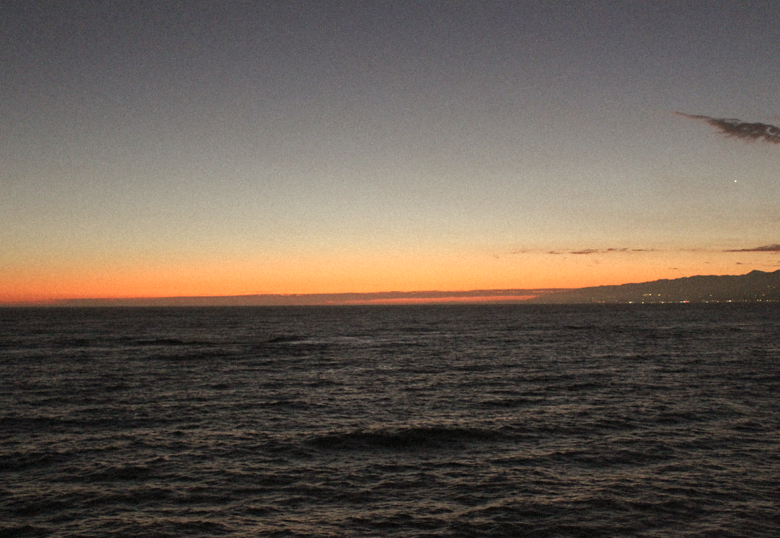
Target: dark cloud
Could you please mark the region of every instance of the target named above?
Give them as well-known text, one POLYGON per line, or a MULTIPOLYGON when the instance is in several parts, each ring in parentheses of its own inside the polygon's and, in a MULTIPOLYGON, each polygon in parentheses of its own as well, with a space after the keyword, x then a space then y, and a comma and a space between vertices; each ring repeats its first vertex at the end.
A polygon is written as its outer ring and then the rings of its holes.
POLYGON ((775 244, 771 245, 767 245, 753 248, 741 249, 726 250, 723 252, 780 252, 780 244, 775 244))
POLYGON ((743 122, 738 119, 734 119, 714 118, 702 115, 692 115, 680 112, 675 112, 676 115, 691 119, 704 121, 715 128, 722 134, 727 136, 741 139, 750 142, 762 140, 763 141, 776 144, 780 143, 780 128, 772 125, 761 123, 753 123, 743 122))
POLYGON ((593 254, 601 252, 600 251, 596 249, 585 249, 583 250, 570 252, 570 254, 582 255, 586 255, 593 254))

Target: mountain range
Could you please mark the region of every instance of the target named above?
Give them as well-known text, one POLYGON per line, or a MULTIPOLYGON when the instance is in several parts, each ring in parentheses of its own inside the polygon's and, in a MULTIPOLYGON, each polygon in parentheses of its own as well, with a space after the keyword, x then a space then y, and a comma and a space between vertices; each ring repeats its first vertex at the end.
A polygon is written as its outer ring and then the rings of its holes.
POLYGON ((696 276, 619 285, 591 287, 568 290, 552 291, 541 294, 526 302, 539 304, 594 303, 676 303, 735 302, 780 301, 780 271, 768 272, 756 270, 744 275, 706 276, 696 276))

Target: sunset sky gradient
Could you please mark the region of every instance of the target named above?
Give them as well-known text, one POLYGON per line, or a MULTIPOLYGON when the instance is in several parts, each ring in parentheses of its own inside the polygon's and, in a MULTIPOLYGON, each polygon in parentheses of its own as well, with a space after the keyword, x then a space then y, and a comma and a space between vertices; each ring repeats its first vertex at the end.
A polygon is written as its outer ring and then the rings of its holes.
POLYGON ((696 117, 780 124, 780 3, 773 1, 632 1, 358 2, 142 1, 0 1, 0 303, 82 298, 581 287, 707 274, 739 274, 780 269, 780 145, 759 139, 751 143, 726 136, 696 117))

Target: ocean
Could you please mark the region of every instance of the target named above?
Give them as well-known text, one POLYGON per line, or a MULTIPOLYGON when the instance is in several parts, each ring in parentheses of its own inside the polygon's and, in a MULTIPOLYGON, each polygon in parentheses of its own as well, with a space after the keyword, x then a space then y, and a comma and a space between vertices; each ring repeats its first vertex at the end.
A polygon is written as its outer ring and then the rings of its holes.
POLYGON ((780 536, 780 303, 694 305, 438 305, 314 307, 113 308, 0 308, 0 536, 394 536, 398 537, 491 536, 566 537, 622 536, 757 537, 780 536))

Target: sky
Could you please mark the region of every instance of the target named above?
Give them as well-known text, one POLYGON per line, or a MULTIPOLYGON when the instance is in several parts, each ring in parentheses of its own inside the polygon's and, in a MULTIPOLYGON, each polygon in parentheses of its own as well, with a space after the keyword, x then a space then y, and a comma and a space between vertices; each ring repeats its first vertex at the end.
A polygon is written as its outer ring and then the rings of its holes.
POLYGON ((84 298, 561 288, 616 284, 706 274, 737 274, 780 269, 780 147, 772 126, 780 124, 780 3, 773 1, 350 1, 0 1, 0 303, 84 298))

